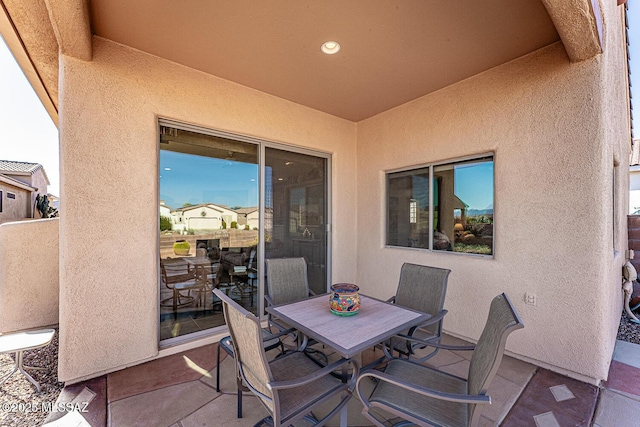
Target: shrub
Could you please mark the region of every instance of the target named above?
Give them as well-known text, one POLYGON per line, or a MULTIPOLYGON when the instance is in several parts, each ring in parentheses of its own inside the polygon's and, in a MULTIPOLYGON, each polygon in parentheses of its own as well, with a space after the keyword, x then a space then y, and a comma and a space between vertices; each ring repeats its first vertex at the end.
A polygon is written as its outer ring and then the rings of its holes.
POLYGON ((469 253, 480 254, 491 255, 492 253, 491 248, 486 245, 470 245, 462 243, 455 243, 454 250, 456 252, 469 253))
POLYGON ((226 229, 227 228, 227 224, 226 224, 225 220, 222 220, 222 229, 226 229))
POLYGON ((235 229, 239 228, 238 227, 238 225, 236 221, 232 221, 230 227, 230 228, 235 229))
POLYGON ((175 242, 174 242, 173 246, 174 252, 177 255, 188 255, 190 248, 190 243, 185 240, 179 240, 175 242))
POLYGON ((250 230, 250 227, 247 223, 244 228, 246 230, 250 230))
POLYGON ((172 227, 171 218, 166 216, 160 216, 160 231, 167 231, 172 230, 172 227))

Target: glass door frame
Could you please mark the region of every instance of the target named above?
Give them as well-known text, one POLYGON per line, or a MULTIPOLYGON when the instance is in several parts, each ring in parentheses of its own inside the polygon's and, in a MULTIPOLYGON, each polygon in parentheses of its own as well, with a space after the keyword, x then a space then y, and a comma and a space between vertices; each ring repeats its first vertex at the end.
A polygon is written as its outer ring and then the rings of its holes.
MULTIPOLYGON (((160 127, 165 126, 207 135, 215 136, 257 145, 258 149, 258 190, 259 224, 257 260, 258 271, 263 272, 265 267, 265 169, 265 148, 270 148, 322 158, 326 160, 326 231, 326 290, 329 290, 331 283, 332 249, 332 154, 330 153, 230 132, 205 127, 158 116, 157 121, 157 156, 156 161, 159 169, 160 161, 160 127)), ((160 349, 171 347, 222 332, 227 329, 226 325, 221 326, 176 337, 160 340, 160 328, 158 327, 158 340, 160 349)), ((264 299, 266 285, 264 274, 260 273, 258 277, 258 292, 257 311, 261 320, 265 320, 264 299)), ((156 197, 158 205, 160 198, 160 183, 158 179, 156 197)), ((157 285, 161 283, 160 265, 158 263, 157 285)), ((160 250, 160 232, 158 231, 157 238, 157 254, 160 250)), ((160 215, 158 215, 157 231, 159 230, 160 215)), ((160 306, 160 292, 158 294, 158 310, 160 306)), ((157 316, 158 320, 160 317, 158 312, 157 316)))

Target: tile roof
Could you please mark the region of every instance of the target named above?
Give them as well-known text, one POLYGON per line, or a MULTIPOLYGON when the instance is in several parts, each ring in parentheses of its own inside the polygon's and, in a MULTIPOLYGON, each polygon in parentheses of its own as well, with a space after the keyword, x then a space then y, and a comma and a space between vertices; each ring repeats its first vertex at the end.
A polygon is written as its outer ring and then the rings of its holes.
POLYGON ((49 179, 44 168, 41 164, 37 163, 4 160, 0 160, 0 173, 11 175, 32 175, 39 170, 42 170, 42 174, 43 174, 46 181, 47 185, 51 185, 49 179))
POLYGON ((28 173, 32 174, 40 168, 42 168, 42 165, 37 163, 22 162, 16 161, 0 160, 0 172, 7 172, 28 173))

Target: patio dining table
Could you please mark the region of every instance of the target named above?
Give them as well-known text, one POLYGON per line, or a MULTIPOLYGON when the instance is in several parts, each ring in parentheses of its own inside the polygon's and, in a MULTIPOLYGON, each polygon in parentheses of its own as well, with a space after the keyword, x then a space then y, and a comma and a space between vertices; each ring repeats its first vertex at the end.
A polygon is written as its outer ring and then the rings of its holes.
MULTIPOLYGON (((330 347, 343 357, 347 359, 351 359, 366 349, 385 341, 394 335, 424 322, 430 318, 429 314, 416 311, 360 294, 361 304, 357 315, 343 317, 333 314, 329 308, 329 294, 323 294, 289 304, 267 307, 266 311, 295 328, 310 338, 330 347)), ((341 410, 340 421, 340 427, 347 427, 347 405, 341 410)))

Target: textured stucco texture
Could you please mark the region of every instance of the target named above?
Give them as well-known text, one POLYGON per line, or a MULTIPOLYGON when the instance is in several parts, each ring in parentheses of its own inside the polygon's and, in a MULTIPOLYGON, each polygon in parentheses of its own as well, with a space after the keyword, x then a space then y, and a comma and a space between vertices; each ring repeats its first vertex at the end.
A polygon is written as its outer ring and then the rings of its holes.
POLYGON ((519 357, 592 383, 606 378, 620 315, 622 298, 620 272, 624 259, 626 224, 621 220, 626 212, 628 182, 626 167, 630 145, 628 114, 625 94, 626 82, 620 9, 607 5, 608 28, 606 53, 586 61, 571 64, 563 46, 559 43, 379 115, 358 123, 358 282, 363 292, 383 299, 391 295, 403 261, 452 269, 445 306, 449 311, 443 326, 450 333, 474 340, 480 336, 492 297, 504 291, 509 294, 526 327, 509 337, 507 350, 519 357), (385 204, 384 171, 488 152, 495 153, 494 258, 384 247, 385 204), (524 304, 525 292, 536 294, 536 306, 524 304), (614 164, 624 165, 616 168, 615 198, 612 191, 614 164))
POLYGON ((91 63, 61 55, 60 82, 60 142, 62 197, 60 228, 60 336, 59 379, 72 382, 157 357, 158 351, 158 116, 332 154, 332 281, 356 282, 365 294, 385 298, 394 294, 403 261, 450 268, 445 330, 471 340, 478 339, 492 298, 503 291, 509 293, 526 326, 510 337, 507 350, 518 357, 594 383, 607 375, 621 309, 621 266, 624 261, 628 180, 624 167, 630 145, 621 8, 609 1, 602 10, 604 24, 604 54, 572 64, 562 44, 556 44, 356 124, 94 37, 91 63), (384 171, 489 152, 495 154, 495 256, 490 258, 384 247, 385 209, 384 171), (525 291, 536 294, 537 305, 524 305, 525 291), (116 212, 131 212, 122 219, 116 212))
POLYGON ((0 247, 0 332, 3 333, 58 324, 59 280, 58 246, 59 230, 59 219, 42 219, 36 220, 0 224, 0 239, 3 243, 0 247))
POLYGON ((332 277, 334 281, 355 281, 356 239, 353 229, 356 209, 356 124, 341 119, 94 37, 93 61, 85 62, 62 55, 60 95, 60 142, 62 197, 60 232, 61 277, 59 377, 61 381, 72 381, 140 362, 158 355, 158 145, 157 120, 159 116, 207 127, 331 153, 332 163, 333 211, 332 277), (116 212, 129 212, 124 222, 116 212))

